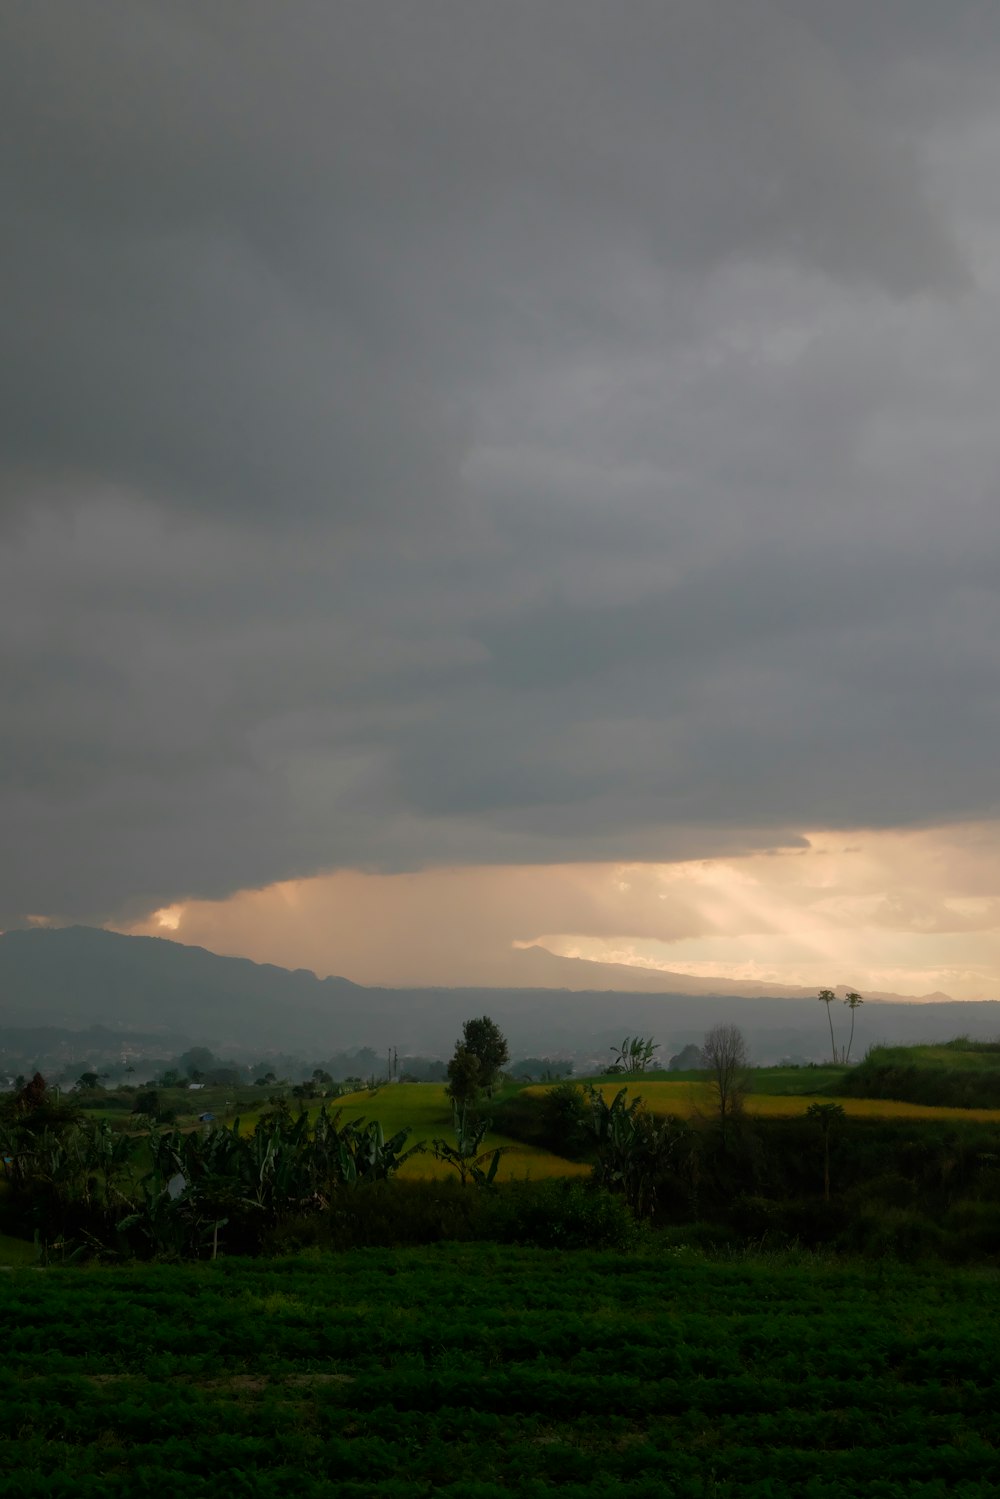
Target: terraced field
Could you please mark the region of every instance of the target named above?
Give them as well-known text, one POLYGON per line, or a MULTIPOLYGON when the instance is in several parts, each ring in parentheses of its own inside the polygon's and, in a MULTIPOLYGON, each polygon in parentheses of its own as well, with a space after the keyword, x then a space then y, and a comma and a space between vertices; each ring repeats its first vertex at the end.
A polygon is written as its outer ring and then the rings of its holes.
MULTIPOLYGON (((342 1110, 344 1120, 361 1117, 379 1119, 387 1136, 407 1126, 412 1130, 407 1146, 423 1142, 428 1145, 436 1137, 453 1141, 452 1108, 443 1084, 417 1083, 413 1084, 395 1084, 342 1096, 328 1104, 329 1111, 342 1110)), ((483 1148, 487 1150, 502 1146, 505 1152, 498 1173, 499 1180, 536 1180, 554 1177, 590 1176, 590 1168, 491 1131, 487 1136, 483 1148)), ((455 1173, 445 1163, 436 1161, 429 1150, 405 1162, 400 1174, 405 1178, 419 1179, 445 1178, 455 1173)), ((241 1117, 241 1126, 251 1130, 261 1113, 257 1112, 241 1117)), ((310 1105, 309 1112, 314 1118, 322 1105, 310 1105)))
POLYGON ((1000 1492, 1000 1284, 995 1273, 938 1275, 809 1265, 711 1264, 680 1256, 505 1249, 481 1245, 351 1253, 330 1260, 220 1261, 217 1265, 7 1273, 0 1280, 0 1332, 6 1356, 0 1378, 0 1470, 18 1499, 133 1499, 136 1493, 315 1499, 409 1499, 416 1495, 540 1499, 776 1499, 792 1495, 818 1499, 966 1499, 1000 1492))
MULTIPOLYGON (((1000 1109, 987 1109, 938 1107, 890 1100, 837 1097, 825 1094, 772 1095, 751 1092, 744 1105, 749 1114, 767 1118, 784 1118, 802 1115, 811 1103, 840 1103, 848 1116, 865 1117, 1000 1122, 1000 1109)), ((698 1113, 710 1116, 715 1107, 712 1085, 706 1082, 682 1081, 677 1082, 645 1081, 641 1079, 604 1081, 596 1085, 608 1101, 628 1082, 630 1100, 639 1094, 654 1113, 689 1117, 698 1113)), ((536 1085, 525 1090, 535 1097, 547 1092, 547 1085, 536 1085)))

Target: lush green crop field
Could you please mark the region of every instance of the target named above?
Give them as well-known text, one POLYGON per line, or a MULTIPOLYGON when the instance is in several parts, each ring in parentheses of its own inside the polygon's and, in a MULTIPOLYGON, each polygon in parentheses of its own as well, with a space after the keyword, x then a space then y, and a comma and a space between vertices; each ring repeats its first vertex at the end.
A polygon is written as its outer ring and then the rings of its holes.
POLYGON ((18 1498, 133 1499, 136 1494, 366 1499, 438 1494, 474 1499, 561 1494, 564 1499, 891 1496, 901 1499, 963 1499, 1000 1492, 1000 1284, 996 1276, 703 1262, 672 1257, 442 1246, 413 1252, 370 1251, 311 1261, 224 1261, 208 1266, 11 1272, 1 1277, 0 1468, 18 1498))
MULTIPOLYGON (((847 1074, 848 1069, 841 1065, 818 1064, 807 1066, 776 1066, 751 1069, 751 1092, 767 1095, 810 1095, 832 1088, 847 1074)), ((652 1083, 705 1083, 709 1074, 703 1069, 670 1072, 662 1070, 653 1070, 634 1078, 610 1074, 595 1075, 587 1079, 571 1078, 574 1082, 588 1081, 595 1084, 646 1086, 652 1083)))
POLYGON ((754 1069, 752 1073, 751 1091, 759 1094, 776 1095, 802 1095, 835 1090, 836 1084, 847 1074, 847 1068, 829 1063, 805 1067, 773 1067, 754 1069))

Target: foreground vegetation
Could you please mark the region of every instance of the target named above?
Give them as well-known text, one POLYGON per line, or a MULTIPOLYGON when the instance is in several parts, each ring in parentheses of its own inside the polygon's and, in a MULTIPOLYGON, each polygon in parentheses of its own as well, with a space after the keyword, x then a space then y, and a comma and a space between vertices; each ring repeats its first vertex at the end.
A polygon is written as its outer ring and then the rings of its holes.
POLYGON ((358 1499, 437 1494, 473 1499, 560 1494, 566 1499, 691 1499, 799 1495, 828 1499, 858 1495, 934 1499, 994 1494, 1000 1481, 1000 1344, 991 1332, 1000 1310, 997 1275, 956 1272, 945 1280, 882 1265, 867 1271, 818 1262, 712 1263, 685 1253, 560 1253, 480 1245, 353 1253, 334 1260, 226 1261, 204 1266, 12 1272, 0 1281, 0 1333, 5 1351, 0 1408, 0 1466, 20 1499, 127 1499, 141 1492, 358 1499))

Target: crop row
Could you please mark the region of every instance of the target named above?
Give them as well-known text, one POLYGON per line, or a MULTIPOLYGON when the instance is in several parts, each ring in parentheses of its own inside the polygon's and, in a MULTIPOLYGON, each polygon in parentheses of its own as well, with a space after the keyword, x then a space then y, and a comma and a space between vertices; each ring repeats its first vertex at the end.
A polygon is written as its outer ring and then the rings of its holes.
POLYGON ((360 1252, 323 1261, 221 1261, 211 1266, 14 1272, 0 1279, 4 1367, 0 1375, 0 1467, 21 1499, 184 1491, 187 1499, 223 1489, 234 1495, 391 1499, 422 1494, 644 1499, 648 1496, 916 1496, 922 1499, 1000 1492, 1000 1354, 994 1334, 1000 1287, 993 1274, 950 1276, 674 1262, 661 1256, 573 1255, 464 1246, 398 1253, 360 1252))

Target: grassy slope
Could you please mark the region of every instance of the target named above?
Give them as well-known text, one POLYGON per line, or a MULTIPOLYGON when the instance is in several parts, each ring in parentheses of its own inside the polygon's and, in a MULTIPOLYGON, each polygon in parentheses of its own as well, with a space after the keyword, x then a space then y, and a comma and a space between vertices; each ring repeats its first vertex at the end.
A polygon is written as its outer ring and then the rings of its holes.
MULTIPOLYGON (((379 1120, 387 1137, 406 1126, 412 1130, 407 1147, 439 1137, 454 1143, 452 1111, 443 1083, 390 1084, 373 1091, 365 1090, 333 1100, 328 1105, 329 1111, 343 1110, 343 1120, 359 1118, 379 1120)), ((503 1180, 541 1179, 557 1176, 588 1176, 590 1168, 492 1132, 487 1135, 483 1149, 505 1148, 498 1175, 503 1180)), ((455 1173, 446 1164, 437 1162, 429 1152, 414 1157, 403 1166, 401 1174, 409 1178, 445 1178, 455 1173)), ((241 1117, 241 1128, 252 1128, 260 1116, 259 1111, 241 1117)), ((307 1108, 314 1118, 322 1105, 314 1103, 307 1108)))

